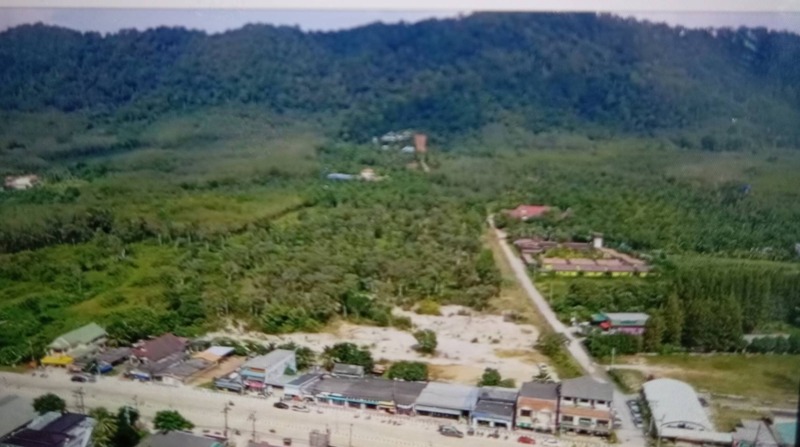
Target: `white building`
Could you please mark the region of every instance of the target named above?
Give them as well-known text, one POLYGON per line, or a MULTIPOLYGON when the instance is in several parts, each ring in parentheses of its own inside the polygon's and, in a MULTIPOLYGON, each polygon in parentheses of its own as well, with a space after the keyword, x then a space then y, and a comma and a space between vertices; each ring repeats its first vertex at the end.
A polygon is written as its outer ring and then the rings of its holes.
POLYGON ((656 436, 668 440, 708 444, 731 445, 733 439, 731 433, 724 433, 716 431, 693 388, 684 382, 672 379, 657 379, 645 383, 643 387, 643 393, 652 415, 652 430, 656 436))

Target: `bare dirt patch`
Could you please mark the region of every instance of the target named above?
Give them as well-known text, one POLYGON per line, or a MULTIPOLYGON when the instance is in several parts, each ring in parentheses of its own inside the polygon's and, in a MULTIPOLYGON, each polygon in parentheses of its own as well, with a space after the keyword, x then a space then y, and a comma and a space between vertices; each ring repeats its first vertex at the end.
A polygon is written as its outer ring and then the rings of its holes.
POLYGON ((390 361, 407 360, 417 360, 427 362, 441 375, 438 379, 466 383, 476 383, 485 368, 495 368, 505 377, 515 379, 518 383, 529 380, 539 372, 535 365, 540 357, 533 348, 539 333, 535 326, 509 322, 499 315, 481 314, 461 306, 442 306, 442 316, 420 315, 412 312, 395 309, 395 314, 410 317, 416 329, 430 329, 436 332, 438 341, 437 353, 432 356, 423 356, 413 350, 415 340, 411 332, 390 328, 359 326, 344 322, 337 327, 327 328, 325 333, 298 333, 275 336, 237 331, 209 334, 208 337, 223 336, 238 338, 248 338, 277 343, 292 341, 320 352, 327 346, 346 341, 369 347, 376 360, 385 359, 390 361))

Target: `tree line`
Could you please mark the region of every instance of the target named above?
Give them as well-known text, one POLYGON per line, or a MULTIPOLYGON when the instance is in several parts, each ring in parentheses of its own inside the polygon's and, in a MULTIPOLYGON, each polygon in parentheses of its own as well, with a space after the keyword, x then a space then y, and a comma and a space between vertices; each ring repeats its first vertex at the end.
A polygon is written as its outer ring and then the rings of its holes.
POLYGON ((712 151, 742 149, 757 143, 784 146, 796 145, 800 72, 793 62, 800 58, 800 39, 795 34, 757 29, 690 30, 595 14, 515 14, 481 13, 458 19, 430 20, 415 24, 372 25, 339 32, 305 33, 295 28, 252 25, 218 35, 167 27, 143 31, 127 30, 112 34, 84 33, 41 25, 24 25, 0 33, 0 109, 34 111, 52 108, 68 111, 86 110, 113 120, 152 121, 159 114, 196 107, 234 103, 263 105, 278 113, 343 115, 339 136, 364 141, 397 126, 424 129, 443 138, 474 133, 492 124, 510 124, 535 134, 545 130, 582 128, 598 133, 621 132, 652 136, 685 131, 674 137, 677 145, 712 151))

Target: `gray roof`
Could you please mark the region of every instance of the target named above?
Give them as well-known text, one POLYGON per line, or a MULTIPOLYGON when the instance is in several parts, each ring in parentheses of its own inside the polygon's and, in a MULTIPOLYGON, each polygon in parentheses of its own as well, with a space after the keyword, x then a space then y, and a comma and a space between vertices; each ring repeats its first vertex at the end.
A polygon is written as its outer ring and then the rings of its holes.
POLYGON ((739 441, 739 446, 744 447, 756 447, 778 447, 779 443, 770 431, 769 427, 762 421, 758 420, 742 420, 740 427, 736 427, 733 436, 734 441, 739 441))
POLYGON ((254 357, 246 361, 241 367, 244 368, 266 369, 275 364, 280 363, 295 355, 295 350, 276 349, 265 355, 254 357))
POLYGON ((307 373, 294 378, 294 379, 286 384, 289 385, 301 387, 309 384, 314 382, 318 380, 322 377, 322 374, 316 373, 307 373))
POLYGON ((558 384, 553 383, 524 382, 519 392, 519 397, 523 397, 550 400, 558 400, 558 384))
POLYGON ((603 313, 612 323, 614 325, 640 324, 644 325, 649 318, 649 314, 638 312, 625 312, 621 313, 603 313))
POLYGON ((167 375, 175 377, 181 380, 184 380, 189 377, 202 371, 214 366, 214 363, 204 359, 191 359, 184 362, 173 365, 164 370, 160 375, 167 375))
POLYGON ((613 388, 612 384, 600 382, 588 376, 584 376, 579 378, 564 380, 561 387, 561 395, 567 397, 574 397, 594 400, 613 401, 613 388))
POLYGON ((222 447, 223 445, 219 440, 180 431, 173 431, 166 433, 158 433, 152 434, 144 438, 136 447, 222 447))
MULTIPOLYGON (((671 421, 680 421, 691 424, 693 429, 713 431, 714 428, 706 412, 700 403, 697 395, 692 387, 685 383, 674 379, 657 379, 646 382, 643 386, 643 392, 648 402, 648 406, 655 419, 659 421, 663 420, 666 427, 671 421)), ((662 427, 657 427, 658 431, 662 427)))
POLYGON ((22 397, 18 395, 11 394, 0 396, 0 424, 0 437, 20 427, 33 419, 36 415, 32 405, 32 399, 22 397))
POLYGON ((331 372, 334 375, 355 375, 364 376, 364 367, 359 365, 354 365, 338 363, 335 363, 333 368, 331 372))
POLYGON ((49 347, 57 349, 68 349, 81 344, 87 344, 99 338, 106 336, 106 331, 98 325, 93 322, 82 327, 66 333, 60 336, 50 343, 49 347))
POLYGON ((328 393, 345 395, 354 382, 354 380, 341 378, 329 377, 330 378, 325 378, 313 384, 311 388, 312 393, 316 394, 319 393, 328 393))
POLYGON ((427 385, 427 382, 417 382, 393 381, 394 396, 394 400, 397 405, 404 406, 408 406, 413 405, 427 385))
POLYGON ((489 386, 479 388, 479 401, 482 400, 504 402, 515 403, 519 392, 517 389, 498 387, 487 387, 489 386))
POLYGON ((449 409, 464 411, 471 411, 475 406, 479 392, 478 388, 471 386, 434 382, 430 382, 422 391, 416 401, 416 405, 449 409))
POLYGON ((515 408, 514 404, 508 403, 504 403, 493 401, 478 401, 472 413, 482 413, 501 418, 505 418, 509 419, 513 418, 515 412, 515 408))

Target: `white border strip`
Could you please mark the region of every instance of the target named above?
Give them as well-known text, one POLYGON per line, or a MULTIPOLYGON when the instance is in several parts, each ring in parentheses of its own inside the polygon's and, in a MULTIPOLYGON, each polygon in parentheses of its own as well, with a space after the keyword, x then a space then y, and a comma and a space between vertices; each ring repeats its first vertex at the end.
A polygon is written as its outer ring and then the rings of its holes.
POLYGON ((800 1, 794 0, 581 0, 432 0, 419 1, 398 0, 0 0, 0 7, 31 8, 175 9, 201 9, 258 10, 271 9, 324 11, 328 10, 387 11, 551 11, 636 12, 800 12, 800 1))

